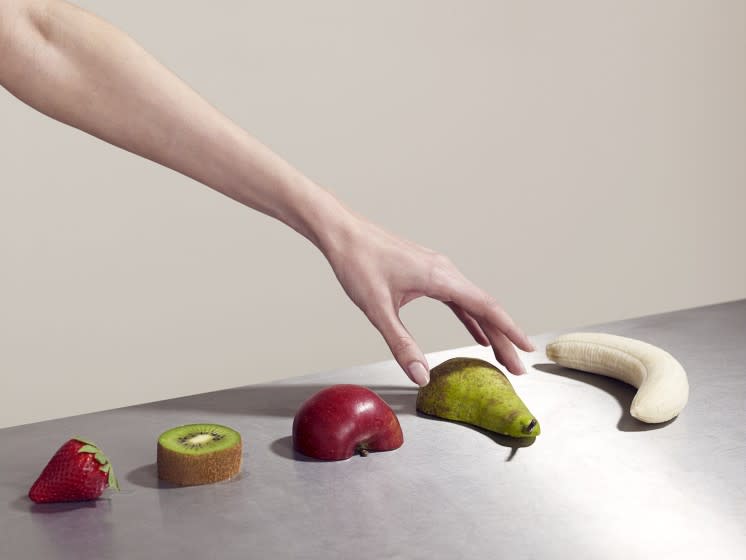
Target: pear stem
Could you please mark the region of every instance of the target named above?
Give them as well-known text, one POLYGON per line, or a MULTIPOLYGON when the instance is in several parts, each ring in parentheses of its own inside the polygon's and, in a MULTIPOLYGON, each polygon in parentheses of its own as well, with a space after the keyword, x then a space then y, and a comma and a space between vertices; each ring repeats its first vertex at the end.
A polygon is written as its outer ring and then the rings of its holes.
POLYGON ((531 432, 535 426, 536 426, 537 422, 535 418, 533 418, 528 425, 524 428, 524 432, 527 433, 531 433, 531 432))

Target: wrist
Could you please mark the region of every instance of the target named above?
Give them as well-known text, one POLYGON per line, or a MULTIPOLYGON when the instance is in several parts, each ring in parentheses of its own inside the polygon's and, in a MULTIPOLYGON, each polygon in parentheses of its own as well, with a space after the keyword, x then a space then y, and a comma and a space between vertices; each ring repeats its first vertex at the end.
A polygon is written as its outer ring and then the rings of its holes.
POLYGON ((345 206, 330 192, 304 178, 306 185, 295 215, 292 219, 287 221, 288 225, 312 242, 327 258, 346 244, 357 229, 360 218, 345 206))

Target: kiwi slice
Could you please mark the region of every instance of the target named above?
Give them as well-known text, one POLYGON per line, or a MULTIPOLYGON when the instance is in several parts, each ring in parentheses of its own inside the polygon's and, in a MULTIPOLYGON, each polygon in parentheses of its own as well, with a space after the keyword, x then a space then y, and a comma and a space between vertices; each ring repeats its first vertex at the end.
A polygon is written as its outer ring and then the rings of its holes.
POLYGON ((160 435, 157 447, 157 456, 158 478, 182 486, 196 485, 212 483, 232 478, 239 473, 241 465, 242 449, 242 442, 240 434, 231 428, 216 424, 192 424, 173 428, 160 435))

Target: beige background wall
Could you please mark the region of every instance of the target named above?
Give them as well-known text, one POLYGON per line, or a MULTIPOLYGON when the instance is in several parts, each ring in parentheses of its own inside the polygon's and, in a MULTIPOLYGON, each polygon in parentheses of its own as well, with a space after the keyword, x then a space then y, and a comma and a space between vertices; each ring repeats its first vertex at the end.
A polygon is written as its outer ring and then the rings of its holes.
MULTIPOLYGON (((746 297, 746 4, 740 1, 532 2, 243 2, 85 0, 79 3, 124 28, 218 107, 355 208, 398 233, 450 255, 466 274, 493 293, 530 333, 746 297)), ((0 106, 0 427, 390 358, 380 337, 345 297, 320 254, 292 231, 187 179, 43 117, 2 91, 0 106)), ((469 336, 444 306, 419 300, 402 314, 426 352, 469 344, 469 336)))

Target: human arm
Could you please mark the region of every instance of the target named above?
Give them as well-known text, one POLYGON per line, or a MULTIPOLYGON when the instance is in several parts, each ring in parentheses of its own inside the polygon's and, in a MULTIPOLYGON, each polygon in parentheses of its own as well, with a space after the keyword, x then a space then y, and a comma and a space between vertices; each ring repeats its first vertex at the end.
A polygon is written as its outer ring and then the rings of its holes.
POLYGON ((210 105, 124 33, 86 11, 61 0, 0 0, 0 83, 15 96, 45 114, 120 147, 178 171, 250 207, 282 221, 310 240, 326 256, 343 288, 381 332, 402 368, 419 384, 427 381, 427 361, 397 316, 399 308, 416 297, 427 296, 446 301, 480 343, 492 345, 499 360, 515 373, 523 369, 511 343, 530 351, 530 342, 495 301, 465 279, 446 258, 388 233, 343 206, 333 195, 313 182, 210 105), (422 364, 422 371, 412 371, 412 364, 422 364))

